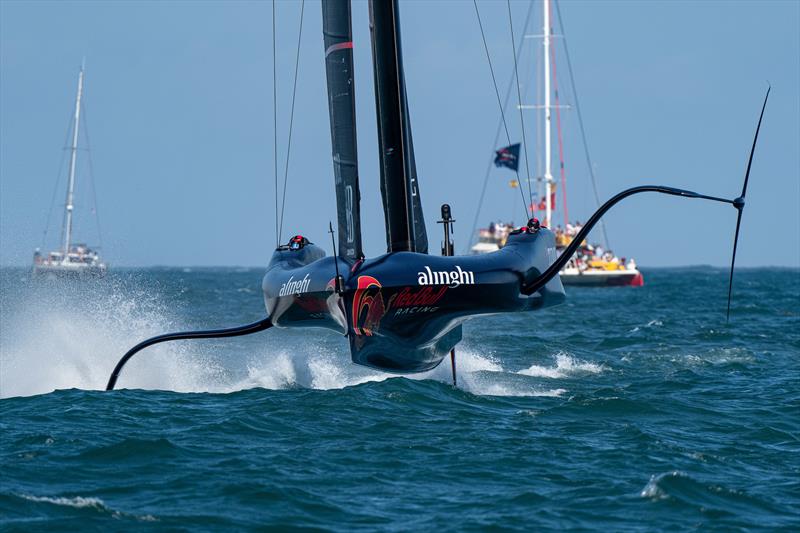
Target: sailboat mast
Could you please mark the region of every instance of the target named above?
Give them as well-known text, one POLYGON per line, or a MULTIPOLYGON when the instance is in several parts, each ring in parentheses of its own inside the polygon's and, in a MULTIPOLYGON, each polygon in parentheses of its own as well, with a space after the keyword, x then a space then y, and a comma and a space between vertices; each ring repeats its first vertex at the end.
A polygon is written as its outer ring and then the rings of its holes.
POLYGON ((78 86, 75 109, 73 135, 71 147, 69 175, 65 211, 64 239, 63 248, 64 255, 63 260, 67 262, 67 255, 70 249, 74 206, 73 204, 76 166, 78 138, 79 132, 81 102, 83 89, 84 69, 82 64, 79 75, 78 86))
POLYGON ((551 37, 550 18, 550 4, 549 0, 543 0, 544 20, 543 44, 544 62, 544 90, 545 134, 545 202, 546 209, 545 218, 545 226, 550 228, 551 220, 552 206, 551 201, 552 185, 553 179, 551 169, 551 102, 550 55, 550 41, 551 37))

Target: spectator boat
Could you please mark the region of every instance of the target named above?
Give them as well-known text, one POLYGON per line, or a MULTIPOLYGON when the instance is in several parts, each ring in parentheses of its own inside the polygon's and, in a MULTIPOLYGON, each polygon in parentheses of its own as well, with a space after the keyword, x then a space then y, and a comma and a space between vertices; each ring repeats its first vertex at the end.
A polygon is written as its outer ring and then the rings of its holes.
MULTIPOLYGON (((543 34, 524 36, 542 39, 543 90, 544 102, 537 105, 520 107, 544 112, 544 144, 543 149, 544 175, 536 180, 539 186, 539 202, 531 201, 529 208, 531 212, 540 214, 543 226, 550 228, 555 232, 557 253, 562 254, 583 226, 578 222, 574 224, 569 222, 566 195, 560 112, 565 106, 560 105, 555 71, 556 56, 551 48, 553 39, 550 1, 543 1, 543 34), (564 224, 553 228, 553 213, 556 209, 556 183, 552 174, 552 125, 554 121, 556 125, 559 148, 564 224), (553 95, 556 102, 551 102, 553 95)), ((642 286, 644 282, 642 274, 638 270, 634 259, 619 258, 609 248, 604 226, 602 226, 605 245, 582 243, 567 264, 559 273, 563 285, 603 286, 642 286)), ((495 252, 503 247, 509 234, 514 228, 513 223, 492 222, 487 228, 478 229, 478 241, 469 249, 472 254, 482 254, 495 252)), ((520 144, 516 144, 497 150, 494 162, 496 166, 508 167, 518 172, 520 144)), ((519 188, 519 178, 510 182, 511 188, 519 188)), ((586 151, 590 175, 594 173, 586 151)))
MULTIPOLYGON (((79 74, 74 116, 72 121, 69 171, 63 222, 61 233, 62 239, 60 248, 43 255, 38 247, 34 253, 32 273, 35 278, 80 277, 101 277, 106 274, 107 266, 101 258, 98 251, 86 245, 73 242, 73 229, 76 171, 78 150, 79 128, 81 117, 81 107, 83 94, 84 70, 82 65, 79 74)), ((45 228, 45 237, 48 232, 45 228)))

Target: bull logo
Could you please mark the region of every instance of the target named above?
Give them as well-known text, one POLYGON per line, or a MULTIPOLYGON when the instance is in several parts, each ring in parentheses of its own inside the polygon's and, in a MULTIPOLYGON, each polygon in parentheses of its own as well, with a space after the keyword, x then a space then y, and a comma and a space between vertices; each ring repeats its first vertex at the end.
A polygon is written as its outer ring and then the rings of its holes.
POLYGON ((356 335, 365 335, 370 336, 379 329, 381 320, 388 309, 384 302, 381 290, 382 286, 378 280, 370 276, 359 276, 357 283, 357 288, 355 292, 352 307, 352 312, 353 328, 356 335))

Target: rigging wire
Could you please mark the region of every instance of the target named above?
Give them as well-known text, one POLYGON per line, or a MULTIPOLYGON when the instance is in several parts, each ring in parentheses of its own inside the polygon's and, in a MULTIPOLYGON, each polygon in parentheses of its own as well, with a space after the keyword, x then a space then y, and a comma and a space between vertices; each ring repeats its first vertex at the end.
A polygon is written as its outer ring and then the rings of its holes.
POLYGON ((95 184, 93 167, 93 163, 91 155, 91 146, 88 129, 88 116, 86 103, 84 101, 82 118, 83 124, 83 130, 87 148, 86 147, 88 166, 88 170, 89 182, 92 194, 93 210, 95 217, 95 222, 97 227, 98 241, 98 248, 103 249, 102 238, 102 233, 101 229, 95 184))
MULTIPOLYGON (((59 241, 59 249, 62 242, 64 243, 66 235, 66 212, 65 217, 62 221, 62 223, 59 241)), ((78 128, 79 124, 73 119, 72 122, 74 127, 70 129, 70 132, 73 136, 75 131, 74 128, 78 128)), ((69 201, 69 186, 68 184, 67 194, 64 205, 66 209, 69 201)), ((67 143, 65 150, 72 152, 72 148, 71 144, 68 138, 67 143)), ((67 181, 69 184, 69 172, 72 170, 67 170, 67 181)), ((75 157, 77 157, 77 143, 74 150, 76 150, 75 157)), ((64 251, 65 255, 70 251, 66 249, 64 251)))
MULTIPOLYGON (((480 214, 485 195, 486 189, 494 162, 494 152, 492 152, 486 169, 478 204, 470 233, 471 239, 475 234, 480 214)), ((492 146, 496 148, 504 125, 504 118, 503 111, 508 105, 510 98, 513 85, 514 76, 512 72, 507 88, 501 111, 501 117, 498 122, 492 146)), ((523 37, 521 38, 517 48, 517 55, 521 53, 524 42, 524 31, 527 29, 533 9, 533 1, 529 5, 523 28, 523 37)), ((465 253, 469 253, 471 242, 466 240, 465 253)), ((525 208, 524 193, 523 195, 523 205, 525 208)))
POLYGON ((68 150, 67 146, 72 128, 72 112, 68 121, 68 125, 62 150, 62 156, 59 165, 56 183, 54 187, 43 233, 41 245, 41 249, 45 249, 47 236, 49 230, 50 222, 55 205, 55 201, 60 183, 61 178, 65 164, 68 150))
POLYGON ((276 0, 272 0, 272 35, 273 69, 273 137, 274 181, 275 203, 275 220, 276 242, 276 248, 280 245, 279 227, 278 198, 278 172, 277 149, 277 97, 276 68, 276 28, 275 13, 276 15, 275 4, 276 0))
POLYGON ((296 93, 299 65, 299 59, 301 47, 301 42, 303 26, 304 12, 304 6, 305 0, 301 0, 299 29, 296 54, 294 78, 292 94, 289 127, 283 187, 282 200, 280 214, 280 222, 278 232, 279 245, 281 235, 285 209, 286 194, 291 147, 296 93))
POLYGON ((512 15, 510 4, 510 0, 507 0, 507 6, 510 30, 512 53, 514 61, 514 71, 515 75, 518 100, 518 107, 520 116, 523 144, 523 151, 525 155, 525 159, 527 175, 527 180, 529 196, 529 202, 533 204, 533 197, 531 187, 531 180, 526 138, 524 118, 524 114, 522 108, 521 93, 520 91, 518 71, 517 58, 514 46, 515 42, 512 15))
MULTIPOLYGON (((536 193, 535 198, 542 198, 544 193, 543 186, 544 167, 542 159, 543 150, 535 150, 536 157, 534 170, 536 177, 536 193)), ((544 145, 543 137, 545 136, 544 129, 544 114, 537 111, 535 117, 536 147, 544 145)), ((538 73, 542 70, 541 59, 541 49, 543 49, 543 42, 531 46, 536 49, 533 52, 534 71, 538 73)), ((543 97, 544 83, 543 76, 537 76, 535 83, 536 96, 534 102, 538 104, 543 101, 543 97)))
POLYGON ((561 180, 562 192, 564 227, 566 228, 569 222, 568 211, 564 151, 564 147, 560 111, 560 104, 556 63, 555 47, 551 45, 550 50, 552 76, 555 101, 556 120, 557 128, 557 135, 559 156, 560 178, 561 180))
MULTIPOLYGON (((590 176, 597 208, 601 205, 597 186, 597 182, 589 151, 577 90, 569 53, 566 36, 562 19, 558 0, 554 0, 559 26, 559 30, 563 40, 564 44, 565 57, 575 103, 576 112, 584 150, 584 153, 590 176)), ((606 249, 610 249, 605 222, 602 218, 600 224, 606 249)))
MULTIPOLYGON (((477 4, 477 0, 473 0, 473 2, 486 55, 498 104, 500 110, 502 123, 505 130, 507 140, 510 145, 511 142, 510 135, 505 117, 504 106, 501 101, 492 63, 479 11, 477 4)), ((519 187, 522 200, 526 215, 526 219, 530 219, 530 215, 527 202, 525 200, 524 193, 521 187, 519 187)), ((516 173, 518 183, 519 181, 519 172, 517 169, 516 173)))

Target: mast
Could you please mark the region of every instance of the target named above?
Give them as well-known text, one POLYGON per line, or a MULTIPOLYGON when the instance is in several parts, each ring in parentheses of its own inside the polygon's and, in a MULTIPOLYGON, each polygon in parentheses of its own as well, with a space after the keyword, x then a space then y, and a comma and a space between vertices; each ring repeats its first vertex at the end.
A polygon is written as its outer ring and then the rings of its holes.
POLYGON ((427 253, 428 245, 417 181, 402 60, 398 9, 396 0, 372 0, 369 2, 378 129, 378 138, 382 195, 386 226, 388 252, 407 251, 427 253))
POLYGON ((323 29, 328 97, 337 207, 338 223, 339 256, 347 260, 355 261, 363 257, 360 221, 360 194, 357 161, 357 146, 353 65, 351 8, 350 0, 322 0, 323 29))
POLYGON ((73 134, 71 148, 69 173, 68 184, 65 208, 65 217, 63 251, 64 252, 63 261, 67 261, 67 255, 69 252, 71 241, 73 214, 74 204, 73 206, 77 151, 80 117, 80 108, 83 88, 84 70, 83 62, 79 74, 78 87, 75 108, 73 134))
POLYGON ((546 210, 544 226, 550 227, 552 210, 551 199, 552 184, 553 180, 551 169, 551 109, 550 48, 551 31, 550 24, 550 4, 549 0, 543 0, 544 22, 543 42, 544 64, 544 100, 545 122, 545 201, 546 210))

